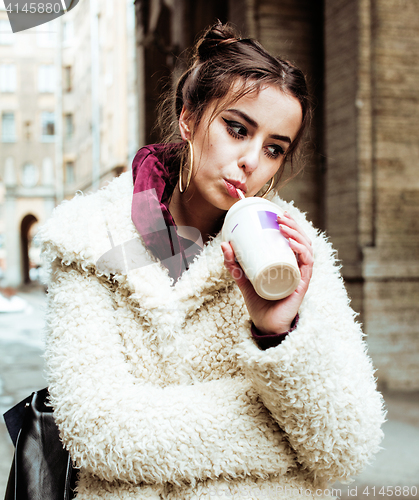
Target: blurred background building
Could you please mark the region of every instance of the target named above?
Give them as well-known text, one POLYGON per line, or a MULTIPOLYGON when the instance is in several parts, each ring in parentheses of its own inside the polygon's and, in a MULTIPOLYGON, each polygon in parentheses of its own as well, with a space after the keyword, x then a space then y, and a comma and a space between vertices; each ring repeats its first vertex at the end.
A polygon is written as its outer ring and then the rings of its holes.
POLYGON ((28 244, 38 220, 43 220, 50 214, 55 204, 54 173, 55 147, 54 141, 55 137, 55 77, 55 49, 54 36, 44 26, 29 35, 17 37, 12 33, 6 13, 3 9, 0 13, 0 111, 1 117, 0 146, 0 162, 2 201, 1 205, 0 232, 1 271, 11 283, 15 284, 29 280, 28 244), (22 259, 21 248, 25 249, 26 258, 22 259))
POLYGON ((56 204, 78 191, 94 190, 131 165, 132 158, 139 146, 160 140, 155 129, 156 106, 164 90, 170 88, 175 62, 180 57, 175 76, 184 68, 184 53, 201 31, 217 19, 234 23, 244 36, 256 37, 269 51, 296 62, 307 74, 315 102, 315 115, 305 156, 305 172, 282 189, 282 195, 304 210, 315 225, 327 231, 342 263, 342 272, 355 309, 360 315, 381 386, 391 389, 419 390, 419 172, 419 3, 406 0, 140 0, 132 1, 84 0, 55 24, 11 35, 5 11, 0 11, 0 107, 1 116, 0 185, 0 260, 6 283, 15 286, 30 279, 28 250, 36 222, 42 223, 56 204))
POLYGON ((38 226, 47 219, 56 205, 66 198, 72 198, 77 190, 86 192, 98 189, 110 179, 128 168, 138 147, 137 109, 135 69, 135 16, 133 2, 110 0, 99 2, 93 0, 82 2, 67 14, 53 21, 16 34, 12 33, 3 2, 0 9, 0 111, 1 117, 0 146, 0 275, 3 286, 15 287, 39 279, 40 269, 39 251, 33 238, 38 226))

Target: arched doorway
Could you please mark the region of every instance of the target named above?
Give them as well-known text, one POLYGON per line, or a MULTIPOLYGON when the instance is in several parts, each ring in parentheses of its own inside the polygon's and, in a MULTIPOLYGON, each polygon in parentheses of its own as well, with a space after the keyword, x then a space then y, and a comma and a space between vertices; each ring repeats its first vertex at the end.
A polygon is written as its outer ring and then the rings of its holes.
POLYGON ((28 284, 32 282, 30 272, 33 267, 39 264, 34 257, 34 252, 30 250, 32 250, 32 241, 35 233, 38 220, 34 215, 28 213, 23 219, 21 223, 21 245, 22 267, 22 273, 23 283, 28 284))

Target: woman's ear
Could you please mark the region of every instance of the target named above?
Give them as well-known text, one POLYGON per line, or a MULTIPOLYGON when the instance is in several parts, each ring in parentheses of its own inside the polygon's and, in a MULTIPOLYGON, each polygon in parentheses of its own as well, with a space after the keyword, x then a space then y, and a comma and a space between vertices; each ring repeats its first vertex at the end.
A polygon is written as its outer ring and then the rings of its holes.
POLYGON ((183 106, 179 119, 179 127, 181 136, 184 141, 189 140, 191 139, 192 135, 191 128, 191 124, 192 120, 191 117, 191 113, 187 110, 185 106, 183 106))

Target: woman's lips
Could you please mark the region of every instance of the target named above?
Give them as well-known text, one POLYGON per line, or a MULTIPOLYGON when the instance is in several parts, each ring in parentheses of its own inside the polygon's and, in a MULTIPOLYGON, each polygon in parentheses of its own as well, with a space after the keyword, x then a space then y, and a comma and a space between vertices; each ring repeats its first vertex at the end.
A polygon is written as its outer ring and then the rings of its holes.
POLYGON ((225 180, 224 181, 225 185, 228 192, 228 194, 234 198, 239 198, 239 195, 235 186, 234 186, 229 182, 225 180))

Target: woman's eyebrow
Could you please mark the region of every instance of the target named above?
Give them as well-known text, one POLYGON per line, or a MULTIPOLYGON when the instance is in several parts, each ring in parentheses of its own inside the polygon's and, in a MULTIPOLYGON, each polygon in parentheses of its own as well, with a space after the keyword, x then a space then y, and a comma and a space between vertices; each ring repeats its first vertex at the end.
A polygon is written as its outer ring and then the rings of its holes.
MULTIPOLYGON (((244 120, 251 126, 257 129, 258 125, 258 124, 255 120, 250 117, 245 113, 237 109, 227 109, 226 111, 233 113, 238 115, 244 120)), ((291 144, 291 141, 292 142, 290 138, 291 137, 274 134, 270 135, 270 137, 274 139, 282 141, 291 144)))
POLYGON ((246 114, 243 112, 237 109, 227 109, 228 112, 230 112, 234 113, 238 115, 243 119, 250 125, 255 128, 259 127, 258 126, 258 123, 246 114))

